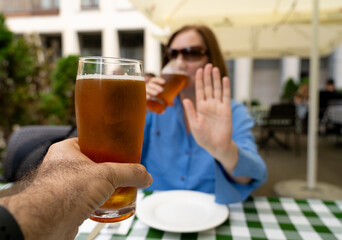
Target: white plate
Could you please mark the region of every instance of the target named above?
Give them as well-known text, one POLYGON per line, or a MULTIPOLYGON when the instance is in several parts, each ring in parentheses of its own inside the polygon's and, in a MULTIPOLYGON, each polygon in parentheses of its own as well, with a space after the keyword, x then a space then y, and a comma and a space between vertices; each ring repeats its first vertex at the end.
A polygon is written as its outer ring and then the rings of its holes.
POLYGON ((175 190, 173 191, 158 192, 144 198, 137 206, 137 215, 139 219, 150 227, 165 231, 183 233, 204 231, 215 227, 223 223, 228 217, 229 211, 227 206, 218 204, 214 202, 215 195, 200 192, 183 190, 175 190))

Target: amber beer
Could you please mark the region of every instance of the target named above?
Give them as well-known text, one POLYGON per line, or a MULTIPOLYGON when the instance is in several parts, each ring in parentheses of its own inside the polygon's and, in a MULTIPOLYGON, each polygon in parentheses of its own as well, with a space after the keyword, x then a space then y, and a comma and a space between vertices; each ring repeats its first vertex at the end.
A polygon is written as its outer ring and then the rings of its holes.
MULTIPOLYGON (((146 94, 145 85, 143 77, 137 76, 113 76, 86 75, 77 77, 75 93, 76 116, 79 142, 81 151, 91 159, 97 163, 108 162, 133 163, 140 163, 144 129, 144 125, 146 106, 146 94)), ((90 218, 96 221, 103 222, 112 222, 124 220, 134 214, 137 189, 130 187, 116 189, 114 193, 90 218)))
POLYGON ((155 97, 153 97, 147 101, 147 107, 152 111, 157 112, 155 113, 160 113, 164 112, 167 106, 169 106, 173 105, 173 100, 186 84, 187 80, 187 76, 185 73, 179 72, 181 73, 163 74, 161 76, 164 80, 165 78, 166 83, 165 83, 163 92, 162 92, 155 97))

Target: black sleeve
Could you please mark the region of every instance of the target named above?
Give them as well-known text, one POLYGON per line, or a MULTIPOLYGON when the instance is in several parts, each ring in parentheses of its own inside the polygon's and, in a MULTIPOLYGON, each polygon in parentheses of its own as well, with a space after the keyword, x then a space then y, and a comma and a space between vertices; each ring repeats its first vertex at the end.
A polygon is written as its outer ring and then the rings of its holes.
POLYGON ((0 240, 24 240, 24 237, 22 232, 18 224, 12 215, 7 210, 7 209, 2 206, 0 206, 0 240))

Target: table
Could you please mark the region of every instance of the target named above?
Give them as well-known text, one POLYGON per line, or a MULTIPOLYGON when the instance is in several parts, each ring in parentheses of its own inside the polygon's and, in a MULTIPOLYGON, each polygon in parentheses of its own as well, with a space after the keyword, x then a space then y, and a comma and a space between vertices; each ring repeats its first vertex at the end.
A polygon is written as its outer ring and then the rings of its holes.
MULTIPOLYGON (((287 239, 302 239, 313 240, 322 239, 327 240, 338 239, 342 239, 342 201, 325 201, 313 199, 301 200, 290 198, 249 197, 246 201, 241 203, 229 204, 230 215, 226 222, 214 229, 202 232, 185 234, 164 232, 156 229, 150 228, 142 222, 136 216, 127 235, 123 236, 114 234, 110 235, 101 234, 97 236, 96 240, 115 239, 155 239, 199 239, 208 240, 213 239, 224 240, 229 239, 238 240, 261 239, 270 239, 274 240, 287 239)), ((88 234, 81 232, 75 240, 85 240, 88 234)))
POLYGON ((254 120, 255 124, 255 126, 260 126, 264 125, 265 121, 265 119, 268 115, 270 110, 268 106, 254 106, 250 108, 249 111, 250 114, 254 120))

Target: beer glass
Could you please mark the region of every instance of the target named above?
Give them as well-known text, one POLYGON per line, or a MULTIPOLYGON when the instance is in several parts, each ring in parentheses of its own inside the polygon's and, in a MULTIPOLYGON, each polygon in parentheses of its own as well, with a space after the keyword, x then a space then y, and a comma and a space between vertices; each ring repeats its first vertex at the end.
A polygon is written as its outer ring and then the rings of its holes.
POLYGON ((147 106, 150 110, 160 114, 164 112, 167 106, 173 105, 173 100, 186 84, 188 79, 186 71, 184 69, 184 65, 176 59, 172 59, 162 70, 161 77, 167 82, 163 86, 164 90, 161 93, 154 97, 151 97, 147 102, 147 106))
MULTIPOLYGON (((95 162, 99 163, 106 162, 134 163, 139 164, 141 155, 143 139, 145 115, 146 111, 146 93, 142 65, 141 61, 106 57, 79 57, 78 69, 75 92, 75 100, 77 129, 80 148, 83 153, 95 162)), ((137 189, 132 187, 117 188, 110 198, 98 209, 91 215, 90 219, 100 222, 115 222, 123 220, 134 214, 137 194, 137 189)))

